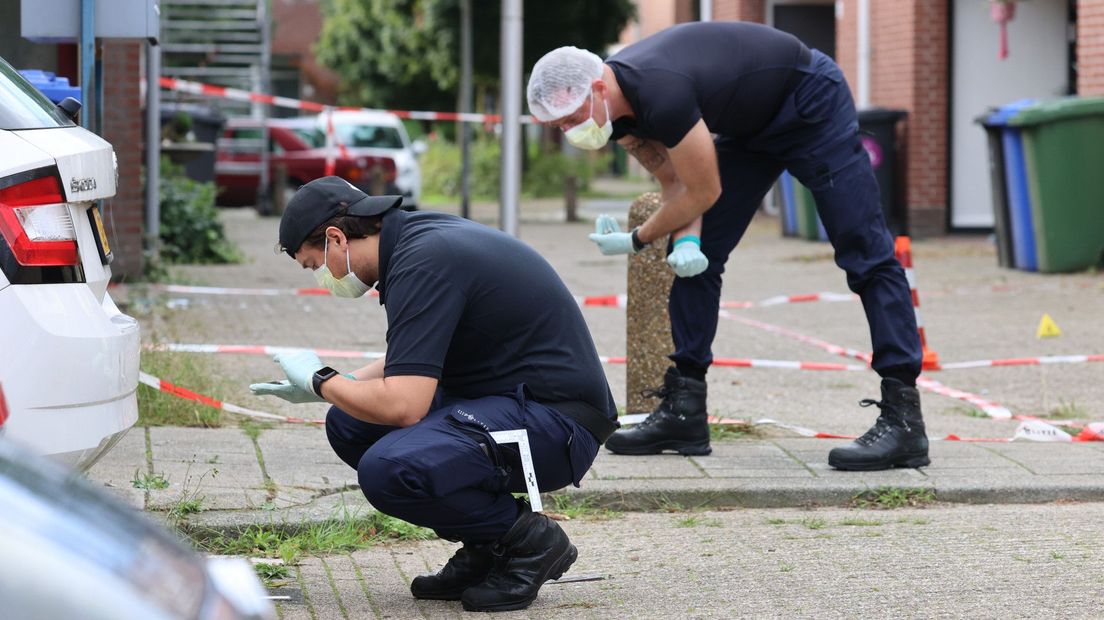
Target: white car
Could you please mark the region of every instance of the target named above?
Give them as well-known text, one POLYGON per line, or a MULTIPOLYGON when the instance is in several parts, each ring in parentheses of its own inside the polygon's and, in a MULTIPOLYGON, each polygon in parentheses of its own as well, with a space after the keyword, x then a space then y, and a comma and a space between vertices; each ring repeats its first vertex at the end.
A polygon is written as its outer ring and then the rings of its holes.
MULTIPOLYGON (((394 114, 386 112, 358 111, 337 111, 332 113, 335 137, 352 155, 387 156, 394 160, 397 172, 395 184, 403 196, 403 208, 416 208, 420 202, 422 183, 418 158, 427 148, 423 141, 411 141, 400 118, 394 114)), ((326 114, 296 119, 281 119, 281 122, 302 126, 312 124, 320 130, 324 138, 327 127, 326 114)))
POLYGON ((0 378, 11 414, 5 425, 6 436, 72 466, 86 470, 136 423, 139 350, 139 327, 136 320, 120 312, 107 292, 112 254, 98 202, 116 193, 117 169, 111 144, 75 124, 0 57, 0 328, 0 378))

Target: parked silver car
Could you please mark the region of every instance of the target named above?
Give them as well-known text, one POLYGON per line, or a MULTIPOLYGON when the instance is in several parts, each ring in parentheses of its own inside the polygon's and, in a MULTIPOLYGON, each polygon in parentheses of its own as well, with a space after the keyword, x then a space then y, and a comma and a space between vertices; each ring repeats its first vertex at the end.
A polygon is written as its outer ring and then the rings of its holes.
POLYGON ((144 516, 89 483, 79 473, 20 448, 11 439, 0 437, 0 559, 0 617, 23 620, 78 618, 85 620, 141 619, 146 620, 258 620, 275 618, 274 610, 251 566, 243 559, 206 559, 144 516))

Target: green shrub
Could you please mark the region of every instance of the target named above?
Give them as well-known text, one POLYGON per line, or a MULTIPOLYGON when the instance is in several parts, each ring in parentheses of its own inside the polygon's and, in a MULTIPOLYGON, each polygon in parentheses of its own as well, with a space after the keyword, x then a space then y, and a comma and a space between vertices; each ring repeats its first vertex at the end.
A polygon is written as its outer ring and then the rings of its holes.
MULTIPOLYGON (((577 156, 569 156, 559 152, 538 152, 530 158, 524 177, 522 188, 527 196, 542 197, 562 195, 566 178, 572 174, 578 178, 578 191, 586 191, 595 173, 608 167, 610 154, 581 154, 577 156)), ((461 191, 461 159, 459 145, 439 139, 431 141, 427 151, 421 158, 424 193, 452 197, 459 196, 461 191)), ((474 198, 495 199, 499 193, 501 154, 499 142, 495 137, 483 135, 473 140, 471 147, 471 191, 474 198)))
POLYGON ((162 158, 160 176, 160 225, 161 259, 167 263, 198 263, 203 264, 240 262, 241 257, 236 248, 227 240, 215 206, 216 189, 213 183, 194 181, 185 176, 182 167, 174 164, 167 158, 162 158))

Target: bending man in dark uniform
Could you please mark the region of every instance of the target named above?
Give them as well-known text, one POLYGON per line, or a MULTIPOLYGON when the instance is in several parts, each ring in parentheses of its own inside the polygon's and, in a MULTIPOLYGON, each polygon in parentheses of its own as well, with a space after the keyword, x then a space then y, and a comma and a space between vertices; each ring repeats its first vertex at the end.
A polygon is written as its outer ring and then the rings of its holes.
POLYGON ((663 206, 632 232, 620 232, 611 218, 601 217, 592 238, 604 254, 628 254, 670 234, 673 248, 668 259, 678 275, 670 291, 669 306, 675 350, 661 390, 664 400, 642 425, 616 432, 605 445, 620 454, 652 454, 672 449, 684 454, 709 454, 705 374, 711 362, 724 266, 769 188, 785 168, 813 192, 818 212, 834 248, 836 263, 846 271, 849 288, 861 296, 873 341, 873 367, 881 376, 882 401, 863 401, 882 410, 874 426, 852 444, 831 450, 828 464, 841 469, 868 470, 929 465, 928 448, 915 382, 920 372, 922 353, 908 286, 880 208, 878 189, 868 157, 859 141, 856 109, 840 69, 825 54, 809 49, 791 35, 760 25, 733 21, 677 25, 627 47, 603 63, 595 54, 574 48, 560 48, 545 55, 533 68, 528 88, 529 108, 538 120, 563 129, 569 142, 585 149, 601 148, 612 136, 661 182, 663 206))
POLYGON ((278 356, 288 380, 250 386, 255 393, 276 395, 292 402, 329 401, 326 434, 338 456, 357 471, 362 492, 378 511, 435 530, 440 537, 464 544, 438 574, 414 578, 410 588, 416 598, 461 600, 467 610, 501 611, 528 607, 546 580, 560 577, 578 554, 561 527, 510 494, 527 490, 515 444, 497 445, 489 433, 524 428, 528 434, 538 487, 545 492, 580 483, 602 443, 616 428, 616 410, 593 343, 576 302, 550 266, 534 250, 503 233, 448 214, 401 211, 401 197, 370 197, 335 176, 306 183, 290 201, 280 223, 281 247, 338 297, 360 297, 375 282, 388 319, 386 357, 345 376, 323 365, 313 352, 278 356))

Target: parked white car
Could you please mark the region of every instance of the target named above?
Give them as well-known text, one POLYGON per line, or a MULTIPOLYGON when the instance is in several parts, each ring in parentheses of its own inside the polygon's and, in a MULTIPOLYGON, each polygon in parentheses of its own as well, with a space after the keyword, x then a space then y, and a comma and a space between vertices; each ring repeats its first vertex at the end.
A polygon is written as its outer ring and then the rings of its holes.
MULTIPOLYGON (((354 156, 388 156, 394 160, 397 172, 395 184, 403 196, 403 208, 416 208, 420 204, 422 181, 418 158, 426 149, 425 142, 411 140, 400 118, 394 114, 385 112, 353 111, 338 111, 331 113, 336 139, 354 156)), ((294 119, 281 119, 281 122, 303 125, 314 124, 325 135, 327 121, 324 115, 294 119)))
POLYGON ((116 194, 117 168, 111 144, 78 126, 20 76, 9 64, 0 60, 0 326, 0 378, 11 414, 5 425, 6 436, 76 468, 87 469, 136 423, 139 350, 139 327, 136 320, 120 312, 106 291, 110 276, 111 248, 97 201, 116 194))

